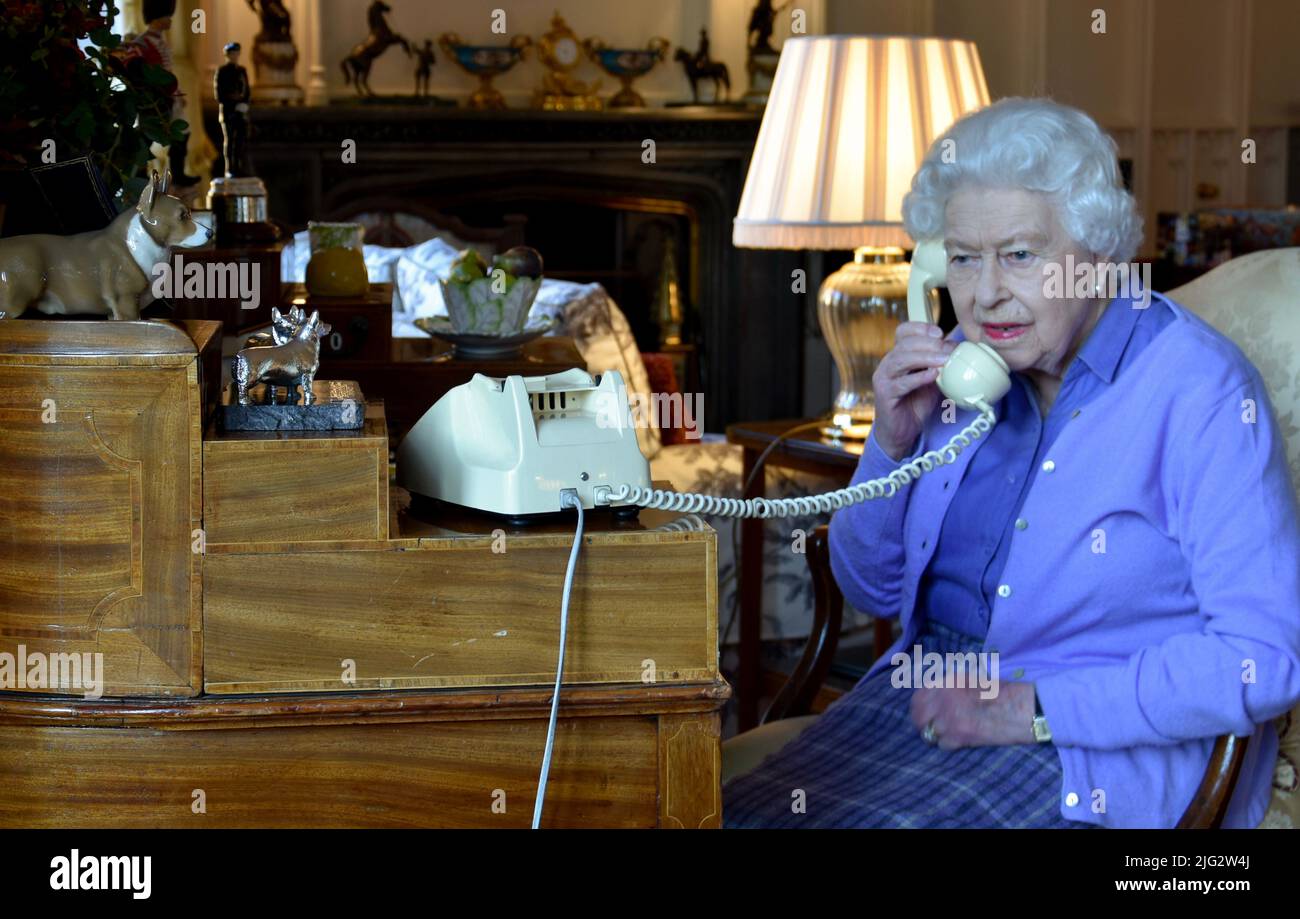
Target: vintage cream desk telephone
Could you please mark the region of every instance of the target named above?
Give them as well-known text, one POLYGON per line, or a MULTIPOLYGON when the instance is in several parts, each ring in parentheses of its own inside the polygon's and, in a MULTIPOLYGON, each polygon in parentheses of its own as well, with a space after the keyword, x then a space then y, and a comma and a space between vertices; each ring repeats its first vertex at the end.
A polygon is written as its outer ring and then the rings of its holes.
MULTIPOLYGON (((954 462, 961 450, 992 427, 996 420, 992 407, 1010 388, 1009 366, 985 343, 961 342, 950 357, 937 380, 941 392, 961 408, 980 411, 980 415, 945 446, 902 464, 887 476, 821 495, 774 500, 759 498, 744 500, 653 489, 648 464, 637 443, 624 380, 613 370, 596 378, 577 368, 549 376, 493 378, 480 374, 445 394, 408 433, 397 452, 397 481, 412 493, 515 518, 573 508, 577 513, 577 526, 564 582, 560 621, 559 656, 532 827, 539 827, 553 750, 567 635, 569 602, 583 530, 585 508, 608 507, 615 512, 643 507, 712 515, 767 518, 830 512, 872 499, 889 496, 934 467, 954 462)), ((909 321, 928 321, 926 289, 945 283, 946 256, 941 240, 919 242, 913 256, 908 296, 909 321)))
MULTIPOLYGON (((767 518, 824 513, 874 498, 887 497, 932 468, 955 461, 957 454, 996 423, 992 407, 1010 388, 1009 367, 988 343, 960 342, 937 379, 940 390, 960 408, 980 411, 980 416, 942 447, 901 465, 888 476, 821 495, 774 500, 756 498, 745 500, 652 489, 648 464, 636 443, 624 380, 612 370, 596 379, 578 368, 549 376, 493 378, 480 374, 443 396, 408 433, 397 454, 398 483, 413 493, 512 517, 559 511, 576 500, 586 509, 646 507, 718 516, 767 518)), ((941 239, 919 242, 912 258, 907 312, 911 321, 929 322, 926 289, 944 284, 946 257, 941 239)))

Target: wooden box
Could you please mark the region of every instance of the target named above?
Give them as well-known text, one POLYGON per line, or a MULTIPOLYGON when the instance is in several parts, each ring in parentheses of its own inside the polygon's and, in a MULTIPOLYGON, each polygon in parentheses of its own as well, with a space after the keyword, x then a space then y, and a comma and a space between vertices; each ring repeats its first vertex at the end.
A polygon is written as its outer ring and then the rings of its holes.
MULTIPOLYGON (((205 690, 211 694, 544 685, 555 680, 563 580, 574 533, 571 522, 515 528, 491 518, 468 514, 434 524, 406 515, 398 516, 389 542, 209 545, 204 568, 205 622, 205 690)), ((643 509, 639 520, 619 524, 605 512, 590 512, 571 602, 564 680, 576 684, 711 682, 718 679, 716 533, 708 527, 681 531, 672 526, 678 515, 643 509)))
POLYGON ((331 334, 321 339, 321 363, 323 375, 338 377, 332 370, 333 362, 340 360, 362 360, 385 361, 390 360, 392 347, 393 285, 389 283, 370 284, 367 293, 353 297, 320 297, 309 294, 304 284, 294 284, 286 286, 283 309, 299 305, 308 315, 318 310, 321 320, 331 325, 331 334))
POLYGON ((311 432, 220 432, 212 425, 204 442, 204 525, 207 544, 357 540, 383 540, 388 538, 388 447, 382 403, 368 403, 364 429, 357 431, 311 432))
MULTIPOLYGON (((201 555, 194 545, 201 523, 201 435, 205 410, 201 364, 218 349, 219 324, 210 322, 8 320, 0 322, 0 651, 15 655, 101 654, 105 694, 190 695, 200 690, 202 649, 201 555)), ((82 686, 27 686, 26 691, 80 693, 82 686)))
POLYGON ((176 296, 169 298, 176 311, 176 317, 222 321, 228 335, 253 325, 268 325, 270 321, 270 308, 280 306, 284 286, 282 281, 281 256, 285 243, 281 241, 265 244, 246 244, 219 246, 212 242, 199 247, 183 250, 178 254, 185 264, 247 266, 256 273, 258 288, 258 305, 250 310, 232 290, 224 297, 211 296, 195 298, 176 296))

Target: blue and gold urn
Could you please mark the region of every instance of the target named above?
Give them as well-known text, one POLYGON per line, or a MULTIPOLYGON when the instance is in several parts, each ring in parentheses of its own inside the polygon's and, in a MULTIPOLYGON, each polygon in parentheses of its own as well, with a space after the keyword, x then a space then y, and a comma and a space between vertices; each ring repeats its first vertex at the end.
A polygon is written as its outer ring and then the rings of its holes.
POLYGON ((524 57, 526 49, 531 45, 531 38, 523 35, 516 36, 508 46, 476 46, 464 44, 457 34, 448 32, 440 36, 439 45, 464 71, 479 78, 481 84, 470 96, 469 107, 474 109, 497 110, 506 108, 506 102, 501 93, 492 86, 492 78, 509 70, 524 57))
POLYGON ((607 48, 599 38, 590 38, 584 41, 583 46, 589 58, 610 75, 622 81, 622 89, 610 99, 608 104, 611 108, 634 107, 646 107, 645 99, 632 88, 632 82, 637 78, 646 74, 658 63, 664 60, 671 44, 668 40, 656 37, 651 39, 645 49, 619 49, 607 48))

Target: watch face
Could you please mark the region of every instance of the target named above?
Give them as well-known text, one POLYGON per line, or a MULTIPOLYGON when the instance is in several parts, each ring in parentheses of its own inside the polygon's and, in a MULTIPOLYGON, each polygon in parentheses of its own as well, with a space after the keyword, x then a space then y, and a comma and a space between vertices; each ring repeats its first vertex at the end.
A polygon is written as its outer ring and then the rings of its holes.
POLYGON ((557 61, 563 65, 568 66, 576 62, 578 58, 578 48, 575 40, 568 37, 563 37, 556 40, 554 47, 554 54, 557 61))

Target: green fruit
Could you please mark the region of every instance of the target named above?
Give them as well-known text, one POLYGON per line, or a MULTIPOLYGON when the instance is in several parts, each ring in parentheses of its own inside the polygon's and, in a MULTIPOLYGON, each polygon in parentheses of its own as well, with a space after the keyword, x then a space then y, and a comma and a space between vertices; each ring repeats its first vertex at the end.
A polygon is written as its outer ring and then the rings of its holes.
POLYGON ((482 256, 475 249, 466 249, 459 254, 452 264, 449 280, 463 284, 482 278, 486 275, 488 266, 482 256))

